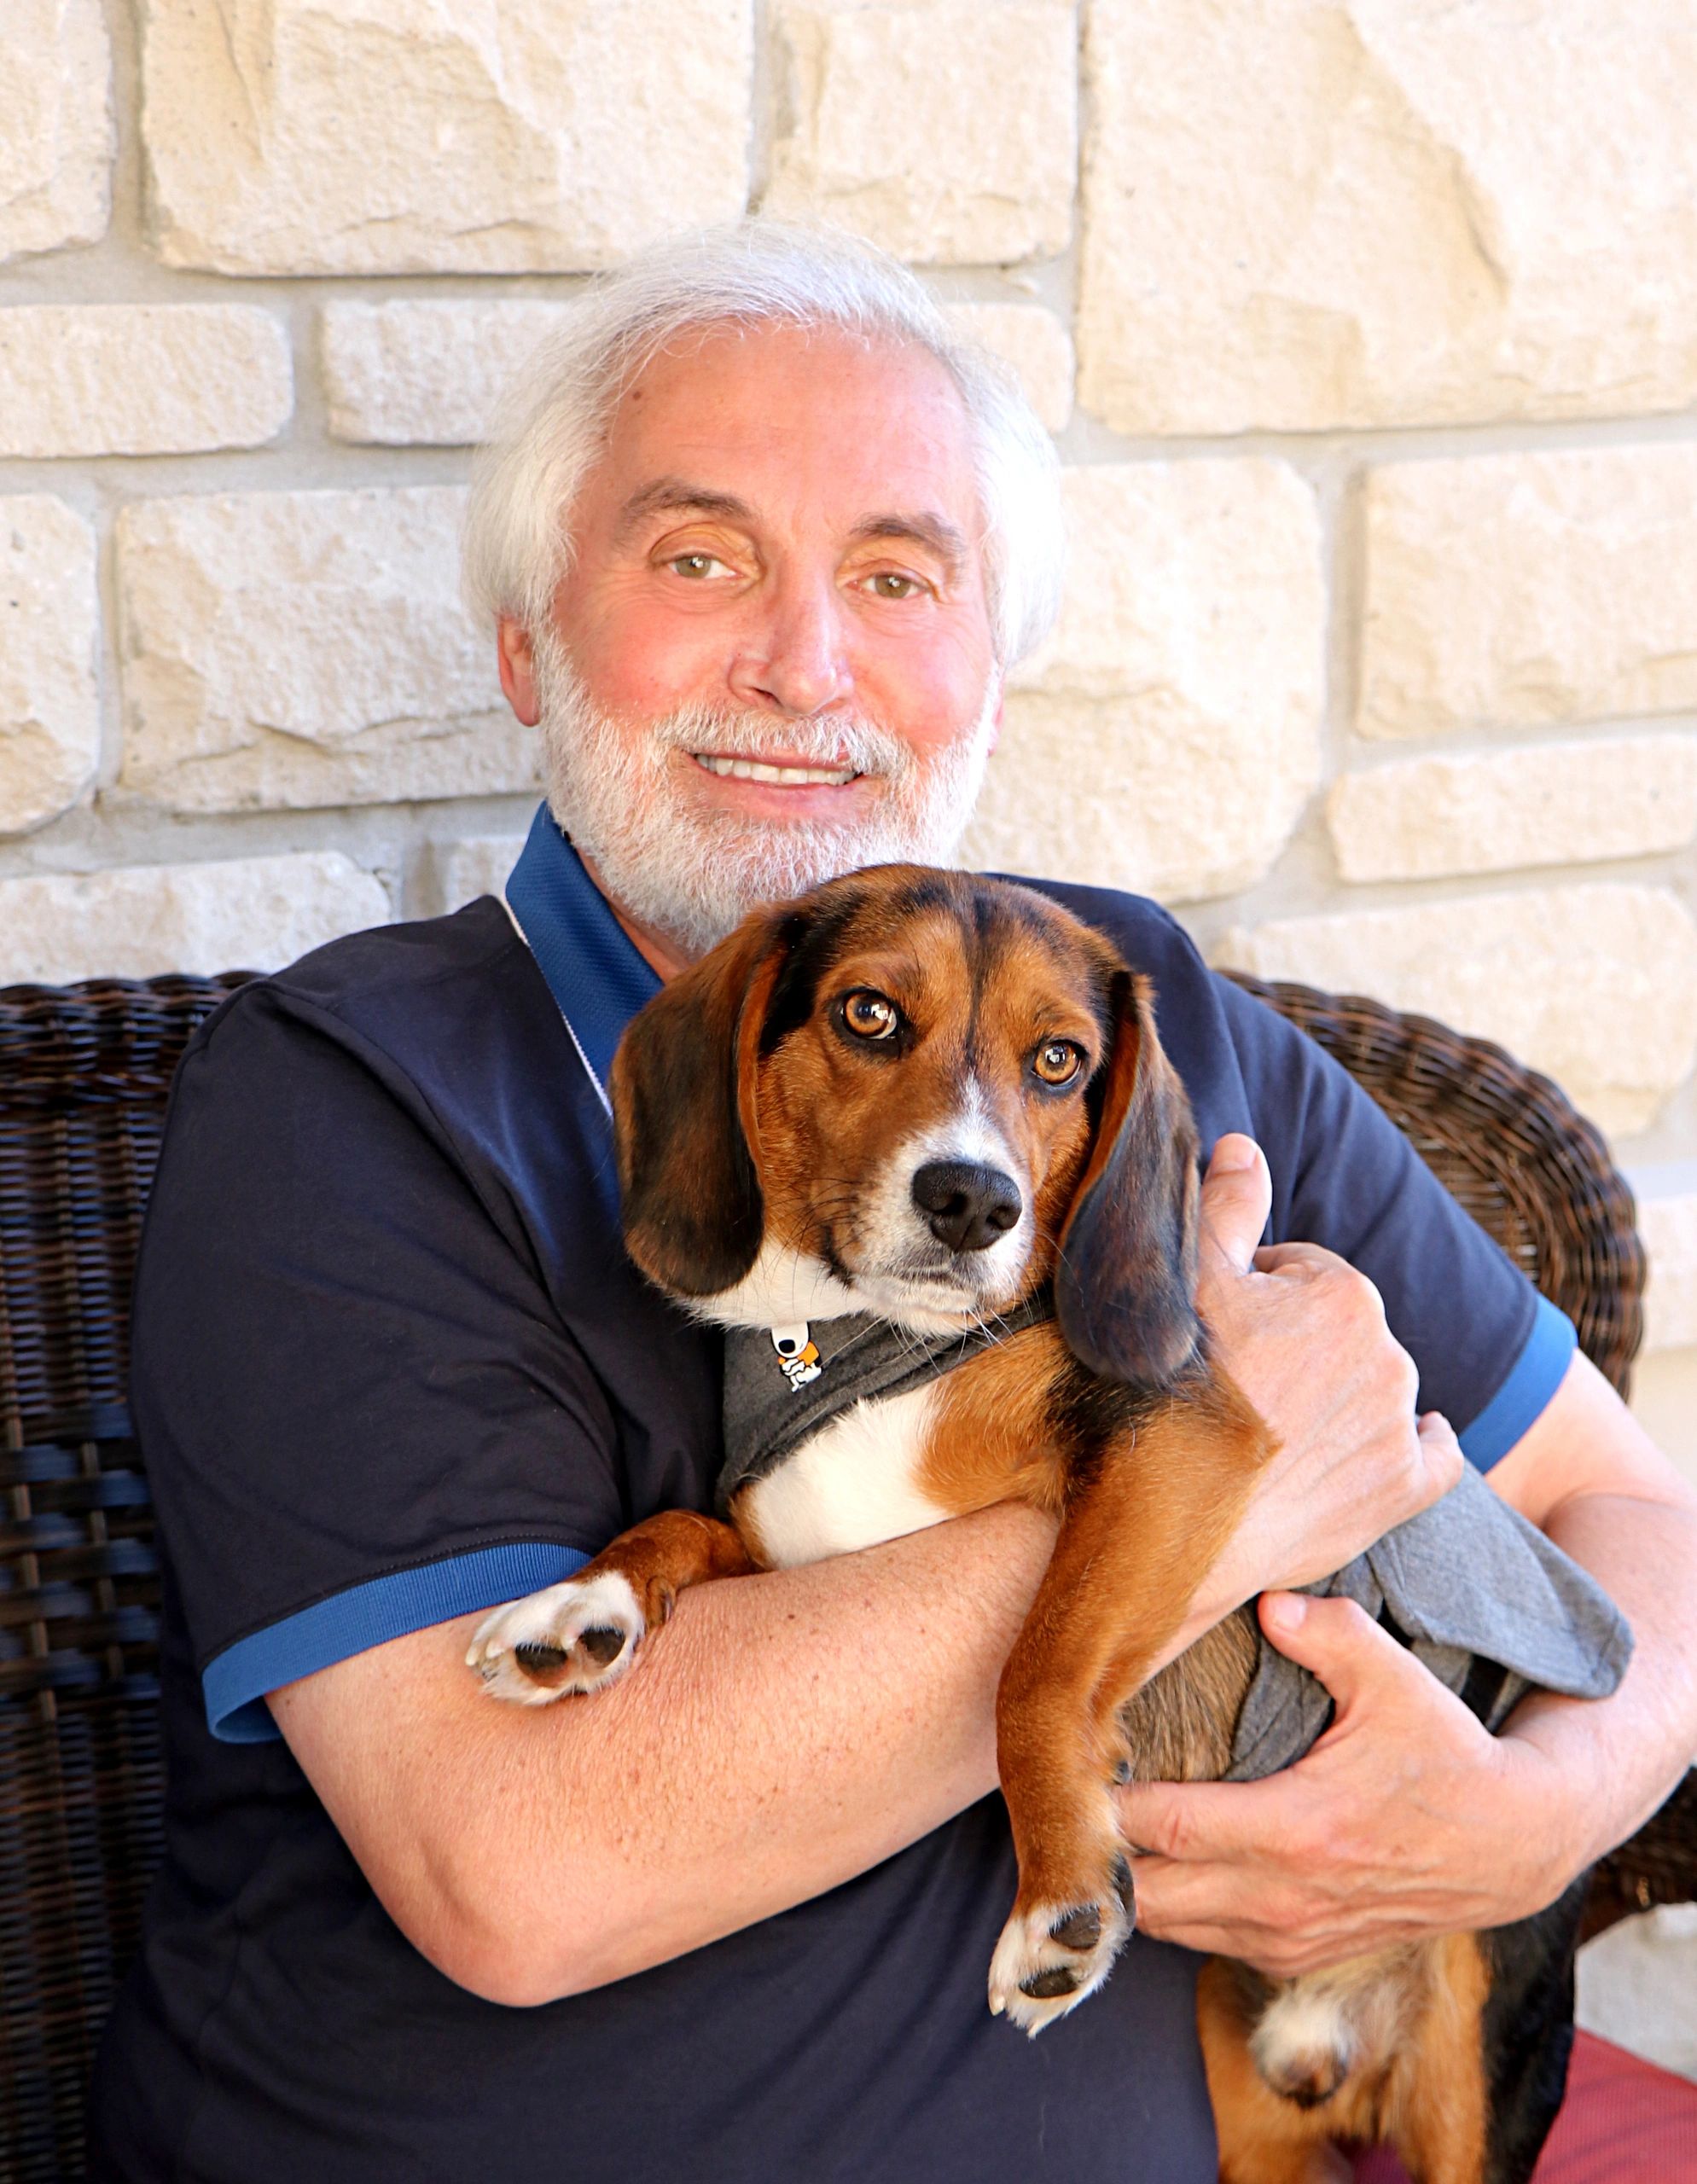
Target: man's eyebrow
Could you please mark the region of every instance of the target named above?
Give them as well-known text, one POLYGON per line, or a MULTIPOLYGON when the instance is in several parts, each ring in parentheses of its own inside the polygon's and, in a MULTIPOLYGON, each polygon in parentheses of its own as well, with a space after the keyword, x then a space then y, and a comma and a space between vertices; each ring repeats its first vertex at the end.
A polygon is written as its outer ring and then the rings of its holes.
POLYGON ((663 477, 638 490, 625 504, 619 517, 618 531, 622 537, 652 514, 671 512, 687 512, 714 516, 747 526, 753 521, 753 509, 735 497, 672 477, 663 477))
POLYGON ((938 555, 952 576, 966 565, 968 556, 968 541, 958 527, 941 516, 929 512, 915 514, 886 513, 868 517, 857 525, 851 535, 851 544, 861 544, 884 538, 905 539, 924 546, 938 555))

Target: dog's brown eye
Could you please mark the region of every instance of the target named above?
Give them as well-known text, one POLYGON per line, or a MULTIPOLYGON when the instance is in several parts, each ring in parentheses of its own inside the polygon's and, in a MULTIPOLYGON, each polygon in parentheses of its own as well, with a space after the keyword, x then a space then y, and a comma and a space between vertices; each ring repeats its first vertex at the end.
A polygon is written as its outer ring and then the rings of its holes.
POLYGON ((900 1022, 899 1010, 887 998, 870 990, 857 990, 846 996, 842 1008, 843 1020, 847 1029, 861 1038, 880 1040, 893 1036, 900 1022))
POLYGON ((1082 1050, 1072 1042, 1056 1039, 1045 1042, 1038 1047, 1033 1058, 1033 1067, 1037 1077, 1047 1085, 1059 1087, 1069 1083, 1078 1074, 1083 1060, 1082 1050))

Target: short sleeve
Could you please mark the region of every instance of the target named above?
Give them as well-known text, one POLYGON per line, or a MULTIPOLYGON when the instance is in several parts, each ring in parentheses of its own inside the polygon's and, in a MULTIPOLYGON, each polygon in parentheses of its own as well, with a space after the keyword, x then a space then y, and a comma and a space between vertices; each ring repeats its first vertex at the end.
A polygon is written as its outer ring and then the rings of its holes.
POLYGON ((238 1742, 274 1734, 263 1693, 386 1639, 498 1602, 568 1575, 625 1523, 613 1423, 604 1394, 552 1304, 521 1225, 495 1196, 477 1188, 425 1098, 386 1058, 328 1013, 264 985, 239 994, 192 1045, 179 1075, 141 1252, 134 1310, 132 1391, 138 1431, 214 1734, 238 1742))
POLYGON ((1573 1327, 1440 1184, 1407 1139, 1334 1059, 1275 1011, 1224 979, 1215 980, 1258 1136, 1274 1176, 1273 1240, 1310 1240, 1334 1251, 1374 1280, 1385 1301, 1387 1321, 1420 1368, 1420 1408, 1440 1410, 1451 1422, 1470 1461, 1485 1469, 1512 1448, 1556 1391, 1576 1345, 1573 1327))

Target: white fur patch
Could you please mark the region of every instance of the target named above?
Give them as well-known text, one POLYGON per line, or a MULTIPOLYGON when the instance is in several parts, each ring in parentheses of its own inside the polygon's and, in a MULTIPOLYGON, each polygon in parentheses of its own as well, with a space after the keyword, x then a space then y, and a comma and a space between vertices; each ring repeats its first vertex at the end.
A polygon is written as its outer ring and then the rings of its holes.
POLYGON ((860 1401, 822 1427, 747 1494, 746 1499, 764 1551, 775 1566, 790 1567, 868 1547, 928 1527, 950 1513, 923 1496, 914 1484, 938 1391, 933 1382, 892 1396, 860 1401))
POLYGON ((1347 1988, 1321 1975, 1293 1980, 1276 1992, 1256 2025, 1250 2042, 1252 2058, 1264 2081, 1277 2089, 1316 2079, 1322 2083, 1346 2074, 1354 2059, 1357 2043, 1347 1988))
POLYGON ((712 1295, 683 1300, 696 1316, 722 1326, 776 1327, 840 1317, 865 1310, 864 1301, 838 1281, 822 1262, 769 1239, 764 1242, 750 1272, 734 1287, 712 1295))

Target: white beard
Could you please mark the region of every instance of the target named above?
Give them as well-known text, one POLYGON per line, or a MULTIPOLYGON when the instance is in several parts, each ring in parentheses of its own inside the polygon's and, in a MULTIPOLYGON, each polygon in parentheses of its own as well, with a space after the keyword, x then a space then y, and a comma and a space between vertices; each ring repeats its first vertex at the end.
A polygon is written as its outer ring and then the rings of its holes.
POLYGON ((638 923, 665 937, 691 961, 720 941, 757 906, 791 899, 816 886, 869 864, 889 862, 952 863, 981 786, 993 738, 1000 679, 992 676, 976 722, 951 743, 922 758, 875 722, 840 714, 780 722, 766 712, 690 707, 656 721, 635 741, 591 702, 558 640, 549 631, 536 642, 534 658, 545 784, 552 813, 596 868, 610 897, 638 923), (759 758, 765 752, 822 765, 843 763, 888 786, 870 811, 843 822, 768 820, 691 805, 678 796, 675 756, 679 751, 759 758))

